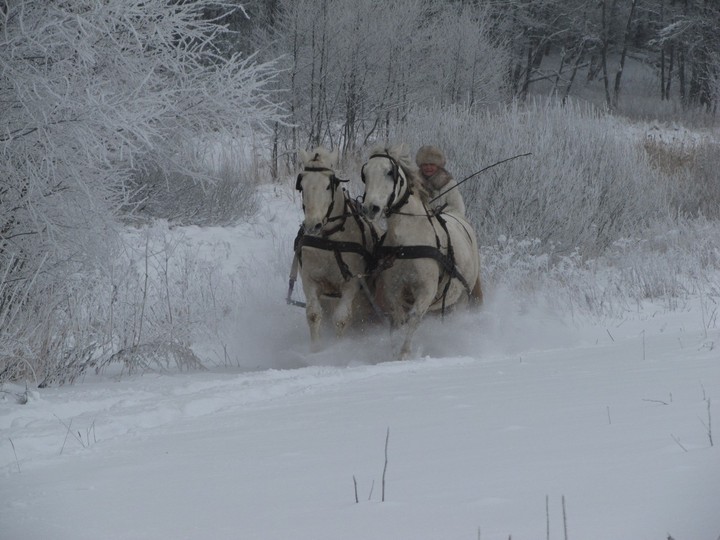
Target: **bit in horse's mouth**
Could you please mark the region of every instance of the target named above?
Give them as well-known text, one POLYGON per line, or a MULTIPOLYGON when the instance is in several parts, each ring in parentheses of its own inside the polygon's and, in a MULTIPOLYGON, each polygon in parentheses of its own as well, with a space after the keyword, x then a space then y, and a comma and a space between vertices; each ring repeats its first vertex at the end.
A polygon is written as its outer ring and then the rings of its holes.
POLYGON ((374 221, 376 219, 380 212, 380 207, 376 205, 373 205, 369 207, 363 206, 363 214, 369 219, 374 221))

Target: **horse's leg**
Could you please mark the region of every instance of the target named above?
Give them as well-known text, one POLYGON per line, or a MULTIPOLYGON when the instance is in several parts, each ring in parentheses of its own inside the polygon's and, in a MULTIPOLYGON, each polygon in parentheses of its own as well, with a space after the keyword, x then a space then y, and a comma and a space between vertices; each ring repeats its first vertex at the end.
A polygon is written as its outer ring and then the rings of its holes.
POLYGON ((359 283, 357 279, 352 279, 347 281, 341 289, 341 297, 337 305, 333 314, 333 319, 336 335, 338 338, 342 337, 349 324, 352 314, 353 302, 359 291, 359 283))
POLYGON ((436 292, 435 287, 429 287, 423 283, 416 289, 414 301, 406 316, 404 325, 405 331, 405 337, 400 352, 400 359, 405 359, 410 358, 412 338, 432 302, 436 292))
POLYGON ((427 310, 427 306, 423 309, 417 310, 417 304, 415 305, 408 315, 407 321, 405 325, 405 337, 400 352, 400 359, 403 360, 410 358, 412 337, 418 328, 427 310))
POLYGON ((315 352, 319 351, 321 347, 320 334, 320 329, 322 321, 322 308, 317 288, 313 286, 309 286, 305 288, 306 302, 306 317, 309 327, 311 342, 311 351, 315 352))

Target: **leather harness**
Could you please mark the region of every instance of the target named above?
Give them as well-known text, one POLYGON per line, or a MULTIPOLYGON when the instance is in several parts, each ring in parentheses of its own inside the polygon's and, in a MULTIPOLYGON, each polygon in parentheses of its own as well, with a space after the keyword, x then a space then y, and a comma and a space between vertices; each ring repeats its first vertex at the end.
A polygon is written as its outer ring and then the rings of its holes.
MULTIPOLYGON (((362 256, 365 261, 366 274, 359 276, 374 275, 392 266, 397 259, 412 259, 427 258, 435 260, 441 268, 440 282, 446 273, 449 277, 443 288, 442 292, 433 302, 442 299, 441 313, 445 313, 447 293, 452 279, 457 279, 471 296, 471 288, 464 276, 458 271, 455 261, 454 252, 446 222, 440 211, 433 212, 423 203, 429 221, 437 220, 448 240, 447 253, 443 253, 439 236, 435 233, 435 246, 423 245, 384 246, 385 235, 379 238, 375 229, 364 221, 355 202, 343 191, 345 199, 343 215, 337 217, 341 222, 330 229, 323 231, 321 236, 306 235, 301 225, 294 242, 294 258, 290 278, 287 299, 288 304, 304 306, 306 304, 290 299, 297 275, 297 266, 302 264, 301 256, 303 247, 332 251, 344 280, 348 280, 354 277, 342 257, 342 253, 355 253, 362 256), (344 228, 347 217, 353 217, 361 231, 363 243, 333 240, 329 237, 344 228), (367 249, 368 240, 372 241, 374 248, 372 252, 367 249), (366 237, 366 225, 369 232, 370 238, 366 237)), ((407 203, 413 191, 395 158, 387 154, 373 154, 369 158, 382 157, 391 160, 394 186, 385 214, 402 214, 399 210, 407 203), (406 188, 401 196, 397 198, 396 191, 397 186, 406 188)), ((328 171, 332 173, 329 190, 335 191, 338 181, 331 169, 319 167, 307 167, 304 171, 328 171)), ((301 191, 302 172, 297 177, 296 188, 301 191)), ((326 216, 329 222, 334 200, 333 192, 333 200, 326 216)), ((363 182, 365 182, 364 165, 361 173, 363 182)))
MULTIPOLYGON (((469 297, 472 293, 471 288, 464 276, 458 270, 455 262, 454 251, 446 221, 442 213, 442 208, 438 211, 432 211, 423 203, 428 220, 433 224, 433 219, 437 220, 444 232, 448 242, 447 253, 442 252, 440 239, 435 231, 435 246, 429 245, 415 245, 387 246, 383 244, 385 236, 381 238, 374 251, 372 272, 379 272, 393 266, 395 259, 412 259, 427 258, 435 260, 442 269, 438 280, 442 281, 445 272, 449 277, 443 288, 442 292, 432 303, 442 299, 441 313, 445 313, 447 293, 452 279, 458 279, 465 289, 469 297)), ((393 157, 386 153, 384 154, 374 154, 369 158, 381 157, 391 160, 394 186, 386 208, 385 215, 389 217, 392 213, 402 215, 400 209, 407 203, 412 192, 411 187, 401 173, 401 168, 393 157), (404 193, 399 197, 395 194, 399 183, 402 189, 404 183, 406 188, 404 193)))

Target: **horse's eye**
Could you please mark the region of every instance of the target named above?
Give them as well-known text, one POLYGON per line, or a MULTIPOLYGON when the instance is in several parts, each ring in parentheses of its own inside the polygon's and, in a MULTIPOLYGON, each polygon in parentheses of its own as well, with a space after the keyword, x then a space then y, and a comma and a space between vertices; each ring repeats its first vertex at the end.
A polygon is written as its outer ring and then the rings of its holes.
POLYGON ((392 173, 392 170, 389 170, 386 174, 386 176, 390 177, 391 179, 393 175, 392 173))

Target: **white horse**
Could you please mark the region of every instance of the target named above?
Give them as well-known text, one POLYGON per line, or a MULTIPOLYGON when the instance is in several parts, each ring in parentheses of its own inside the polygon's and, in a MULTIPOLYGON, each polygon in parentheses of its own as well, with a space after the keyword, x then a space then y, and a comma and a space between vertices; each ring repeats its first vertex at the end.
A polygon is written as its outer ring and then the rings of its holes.
POLYGON ((407 358, 411 350, 411 339, 427 311, 444 311, 447 307, 464 304, 470 299, 478 305, 482 300, 479 253, 474 229, 464 217, 456 213, 432 211, 428 205, 427 194, 404 146, 374 149, 362 169, 362 177, 365 184, 363 211, 370 219, 376 220, 382 216, 387 217, 387 232, 376 252, 379 274, 376 284, 379 301, 389 313, 393 328, 405 327, 406 333, 400 353, 401 358, 407 358))
MULTIPOLYGON (((306 316, 309 326, 312 350, 317 351, 320 347, 320 331, 324 313, 331 314, 336 336, 341 338, 351 321, 363 321, 372 317, 369 291, 360 294, 361 287, 367 287, 363 277, 372 261, 373 249, 378 240, 376 229, 361 213, 355 202, 340 185, 345 181, 337 178, 334 171, 337 165, 338 153, 319 147, 310 152, 298 151, 305 170, 297 176, 296 189, 301 192, 304 214, 304 220, 295 242, 295 256, 300 265, 300 274, 306 299, 306 316)), ((293 280, 291 276, 291 293, 293 280)))

